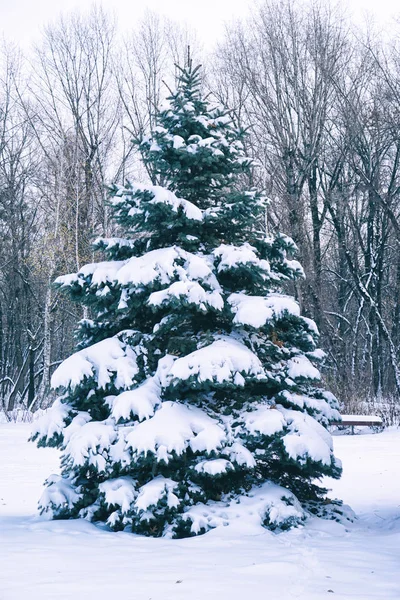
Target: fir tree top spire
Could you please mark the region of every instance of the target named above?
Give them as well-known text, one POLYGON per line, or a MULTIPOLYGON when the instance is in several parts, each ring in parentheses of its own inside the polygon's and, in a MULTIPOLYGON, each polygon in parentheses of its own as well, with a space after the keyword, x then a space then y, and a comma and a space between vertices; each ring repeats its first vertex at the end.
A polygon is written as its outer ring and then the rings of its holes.
MULTIPOLYGON (((144 161, 153 180, 153 187, 128 184, 123 189, 114 188, 111 201, 114 207, 114 217, 125 227, 129 226, 136 239, 135 245, 118 248, 113 244, 112 258, 121 258, 148 250, 164 247, 177 243, 186 250, 196 250, 209 251, 223 241, 245 241, 250 234, 254 239, 256 222, 265 209, 265 198, 256 190, 246 188, 251 162, 244 152, 243 133, 234 123, 228 110, 213 104, 203 97, 201 86, 201 65, 194 67, 188 51, 188 65, 180 67, 176 91, 170 94, 167 106, 157 114, 156 126, 151 134, 138 142, 144 161)), ((99 247, 105 248, 101 241, 99 247)))
MULTIPOLYGON (((196 99, 201 101, 201 69, 203 65, 199 64, 193 67, 193 61, 191 54, 190 45, 188 45, 185 65, 182 67, 177 64, 175 66, 179 74, 177 82, 177 91, 181 92, 183 96, 185 96, 190 100, 196 99)), ((172 91, 171 96, 174 95, 172 91)))
POLYGON ((176 91, 168 97, 168 106, 159 112, 156 126, 150 136, 143 139, 140 145, 144 161, 153 175, 153 182, 165 185, 180 197, 184 198, 202 209, 219 206, 229 193, 237 188, 237 175, 248 173, 251 162, 244 152, 243 139, 243 132, 236 127, 228 111, 204 98, 201 89, 201 65, 194 66, 190 57, 187 66, 178 68, 179 72, 176 91))

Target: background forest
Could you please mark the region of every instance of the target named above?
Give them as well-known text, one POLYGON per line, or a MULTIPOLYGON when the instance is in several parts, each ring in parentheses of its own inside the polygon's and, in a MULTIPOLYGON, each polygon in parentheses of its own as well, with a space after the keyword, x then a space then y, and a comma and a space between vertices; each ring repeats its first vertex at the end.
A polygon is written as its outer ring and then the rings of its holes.
POLYGON ((58 275, 78 271, 83 264, 102 258, 92 245, 97 236, 119 236, 116 225, 108 220, 107 185, 133 179, 158 184, 156 175, 142 168, 138 148, 130 142, 153 131, 154 117, 174 84, 177 63, 183 64, 190 45, 192 58, 205 66, 204 89, 229 108, 239 125, 248 131, 246 151, 255 158, 252 183, 265 190, 271 205, 261 225, 267 232, 282 231, 295 239, 307 278, 289 291, 295 294, 303 313, 316 321, 327 357, 325 377, 346 411, 381 412, 390 423, 399 415, 400 368, 400 24, 386 40, 371 26, 360 31, 338 9, 316 3, 301 6, 290 1, 259 4, 248 21, 231 23, 214 52, 205 54, 191 32, 150 12, 123 40, 111 15, 96 6, 88 14, 70 14, 44 29, 41 41, 26 57, 18 48, 4 40, 0 53, 0 394, 2 410, 11 418, 17 408, 36 410, 51 404, 50 377, 55 367, 72 352, 77 322, 88 315, 49 285, 58 275))

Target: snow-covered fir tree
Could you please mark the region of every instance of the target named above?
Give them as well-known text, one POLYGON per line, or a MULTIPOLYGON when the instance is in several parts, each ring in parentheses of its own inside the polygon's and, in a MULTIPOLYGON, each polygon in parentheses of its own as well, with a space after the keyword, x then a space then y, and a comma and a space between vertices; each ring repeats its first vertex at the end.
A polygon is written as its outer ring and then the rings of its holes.
POLYGON ((60 394, 52 409, 37 423, 33 436, 40 445, 56 446, 62 450, 62 475, 50 476, 39 506, 55 518, 84 518, 107 523, 110 527, 155 536, 190 536, 239 518, 254 518, 270 529, 286 528, 305 519, 309 506, 322 500, 326 491, 315 483, 324 475, 340 477, 340 465, 333 455, 331 437, 326 428, 330 420, 339 418, 335 397, 323 389, 318 365, 324 353, 317 349, 318 332, 314 323, 301 315, 295 299, 283 293, 284 285, 303 276, 302 267, 293 258, 297 247, 286 235, 266 236, 259 226, 266 199, 254 189, 243 189, 251 164, 244 151, 241 132, 236 128, 228 112, 211 104, 201 95, 199 67, 182 69, 177 90, 169 99, 169 106, 158 115, 158 124, 151 138, 140 141, 146 169, 160 185, 129 184, 112 187, 110 201, 113 213, 126 237, 96 240, 95 247, 106 254, 106 261, 85 265, 78 273, 59 277, 55 284, 77 301, 90 307, 93 319, 80 322, 78 350, 55 370, 51 384, 60 394))

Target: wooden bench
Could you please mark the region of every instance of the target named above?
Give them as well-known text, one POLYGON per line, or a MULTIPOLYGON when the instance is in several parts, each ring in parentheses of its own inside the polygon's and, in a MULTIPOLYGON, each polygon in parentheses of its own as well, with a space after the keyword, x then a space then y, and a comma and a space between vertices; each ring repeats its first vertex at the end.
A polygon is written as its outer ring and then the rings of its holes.
POLYGON ((351 427, 352 434, 354 434, 354 427, 366 426, 376 428, 379 430, 383 430, 383 422, 380 416, 373 415, 342 415, 342 421, 337 421, 331 422, 331 426, 344 427, 351 427))

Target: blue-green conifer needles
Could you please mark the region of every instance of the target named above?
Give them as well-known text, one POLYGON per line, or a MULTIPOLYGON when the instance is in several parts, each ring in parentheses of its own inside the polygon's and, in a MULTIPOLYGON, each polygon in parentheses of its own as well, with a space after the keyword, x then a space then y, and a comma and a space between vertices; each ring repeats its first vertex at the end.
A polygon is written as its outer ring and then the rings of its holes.
POLYGON ((308 505, 320 503, 325 491, 316 484, 323 475, 340 476, 340 465, 333 455, 331 438, 325 426, 338 416, 336 399, 323 389, 318 365, 324 353, 316 348, 318 333, 314 322, 301 316, 297 302, 283 291, 286 283, 304 276, 301 266, 293 257, 296 250, 293 240, 283 235, 266 235, 261 226, 266 200, 259 191, 245 188, 252 163, 245 154, 242 137, 227 111, 213 105, 201 94, 200 67, 181 69, 177 91, 169 97, 169 107, 158 114, 158 124, 150 137, 140 141, 140 148, 153 185, 134 183, 112 187, 110 203, 122 237, 96 240, 95 246, 105 254, 105 261, 86 265, 79 272, 57 278, 56 285, 77 301, 89 307, 92 318, 80 322, 78 350, 57 368, 51 380, 60 397, 36 427, 33 437, 42 445, 54 445, 62 450, 62 475, 49 477, 40 507, 56 518, 82 518, 105 522, 111 527, 154 536, 190 536, 246 518, 272 529, 285 529, 305 519, 308 505))

